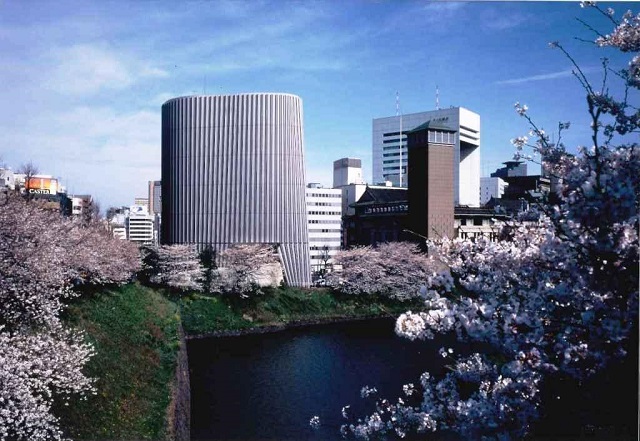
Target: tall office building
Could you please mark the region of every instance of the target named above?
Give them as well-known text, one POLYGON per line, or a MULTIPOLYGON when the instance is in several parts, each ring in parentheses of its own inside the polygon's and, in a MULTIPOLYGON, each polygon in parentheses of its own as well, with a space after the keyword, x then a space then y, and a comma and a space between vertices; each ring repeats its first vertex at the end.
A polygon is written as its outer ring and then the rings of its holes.
POLYGON ((161 181, 148 181, 148 195, 149 213, 154 215, 161 213, 161 181))
POLYGON ((309 286, 311 281, 305 194, 305 175, 303 141, 302 100, 295 95, 272 93, 255 93, 234 95, 182 97, 169 100, 162 107, 162 222, 161 237, 164 244, 185 243, 197 245, 201 249, 208 246, 220 251, 234 244, 256 243, 277 245, 284 269, 287 283, 294 286, 309 286))
POLYGON ((405 186, 410 185, 407 178, 408 151, 407 150, 406 133, 429 121, 440 124, 444 124, 457 132, 454 147, 454 161, 452 169, 454 188, 454 205, 479 206, 480 171, 480 115, 462 107, 450 107, 452 108, 374 119, 373 121, 372 140, 373 184, 389 181, 395 186, 405 186))
POLYGON ((312 272, 316 274, 321 273, 331 262, 333 257, 341 248, 342 202, 342 190, 325 188, 318 184, 309 183, 306 189, 306 198, 310 254, 312 272))

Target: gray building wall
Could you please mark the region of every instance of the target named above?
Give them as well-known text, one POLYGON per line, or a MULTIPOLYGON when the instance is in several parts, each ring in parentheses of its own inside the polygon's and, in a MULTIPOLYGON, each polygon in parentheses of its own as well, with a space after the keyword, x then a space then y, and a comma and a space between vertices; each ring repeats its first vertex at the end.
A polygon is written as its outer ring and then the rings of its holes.
POLYGON ((233 244, 260 243, 277 245, 288 284, 295 286, 309 286, 311 281, 305 197, 305 175, 303 141, 302 101, 297 95, 265 93, 231 95, 182 97, 167 101, 162 107, 162 244, 183 243, 195 244, 201 249, 208 245, 219 252, 233 244))

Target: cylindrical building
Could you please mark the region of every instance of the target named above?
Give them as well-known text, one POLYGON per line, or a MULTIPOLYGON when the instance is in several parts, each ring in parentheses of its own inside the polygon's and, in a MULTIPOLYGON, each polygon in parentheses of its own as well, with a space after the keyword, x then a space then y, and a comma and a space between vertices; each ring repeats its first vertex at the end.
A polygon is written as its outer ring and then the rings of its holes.
POLYGON ((233 244, 260 243, 277 245, 288 284, 295 286, 310 286, 310 268, 305 197, 305 176, 303 142, 302 103, 300 98, 291 94, 257 93, 232 95, 182 97, 169 100, 162 107, 162 244, 196 244, 200 250, 208 245, 219 252, 233 244))

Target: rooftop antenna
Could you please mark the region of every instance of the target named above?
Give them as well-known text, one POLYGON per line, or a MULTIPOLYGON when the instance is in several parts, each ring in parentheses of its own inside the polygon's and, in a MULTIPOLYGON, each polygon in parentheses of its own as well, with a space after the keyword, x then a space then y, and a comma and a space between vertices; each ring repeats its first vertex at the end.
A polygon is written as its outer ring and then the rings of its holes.
POLYGON ((396 116, 400 116, 399 121, 400 126, 399 133, 399 144, 400 142, 399 149, 399 187, 402 187, 403 181, 402 177, 403 173, 403 154, 402 156, 403 150, 403 119, 402 114, 400 110, 400 104, 399 93, 400 92, 396 91, 396 116))
POLYGON ((438 110, 440 109, 439 102, 439 89, 437 84, 436 87, 436 110, 438 110))

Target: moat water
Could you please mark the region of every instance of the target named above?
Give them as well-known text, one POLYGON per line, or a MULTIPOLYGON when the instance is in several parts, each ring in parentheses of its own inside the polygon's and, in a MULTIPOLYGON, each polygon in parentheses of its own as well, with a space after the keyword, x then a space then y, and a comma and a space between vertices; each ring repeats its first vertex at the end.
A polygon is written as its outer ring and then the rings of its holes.
MULTIPOLYGON (((440 347, 456 347, 455 341, 445 336, 438 340, 413 342, 397 337, 393 330, 394 320, 382 319, 312 326, 273 333, 191 340, 188 345, 192 402, 191 431, 192 440, 324 440, 340 440, 339 428, 345 421, 340 414, 343 405, 351 405, 352 414, 360 417, 371 414, 374 402, 360 398, 360 389, 365 385, 377 387, 380 396, 393 400, 402 395, 402 385, 410 382, 417 383, 421 373, 427 370, 435 374, 443 371, 446 361, 437 353, 440 347), (309 427, 309 419, 314 415, 320 416, 321 426, 316 432, 309 427)), ((533 439, 575 439, 575 435, 592 439, 627 439, 626 434, 633 434, 637 411, 637 370, 632 367, 620 373, 628 379, 626 388, 601 387, 582 396, 581 390, 567 402, 568 393, 556 391, 564 399, 551 403, 549 415, 541 424, 533 439), (591 427, 606 427, 592 432, 591 427), (616 403, 615 409, 610 406, 609 402, 616 403), (604 415, 605 421, 597 421, 604 415)), ((428 439, 451 439, 445 433, 428 439)))

